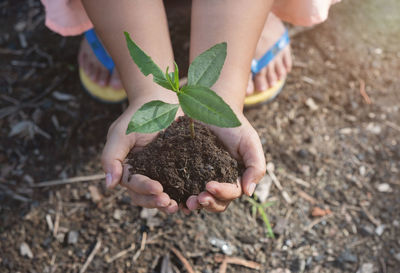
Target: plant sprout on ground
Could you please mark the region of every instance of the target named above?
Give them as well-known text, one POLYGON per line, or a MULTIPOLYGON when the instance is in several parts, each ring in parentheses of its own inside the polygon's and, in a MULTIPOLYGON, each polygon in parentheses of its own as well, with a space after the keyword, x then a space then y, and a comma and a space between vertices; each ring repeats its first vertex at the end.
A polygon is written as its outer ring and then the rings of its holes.
POLYGON ((275 238, 275 236, 271 226, 269 220, 265 211, 265 209, 273 205, 273 204, 274 203, 270 202, 261 203, 256 200, 258 199, 256 195, 254 195, 254 198, 248 197, 246 199, 252 206, 252 217, 256 219, 257 213, 258 212, 259 213, 266 227, 267 231, 268 237, 273 238, 275 238))
POLYGON ((190 129, 192 140, 195 136, 194 125, 193 119, 212 125, 220 127, 236 127, 242 125, 228 104, 212 90, 210 88, 218 79, 226 57, 227 43, 222 43, 215 45, 198 56, 191 64, 188 71, 188 84, 180 88, 179 81, 179 72, 177 64, 174 61, 174 72, 169 72, 169 66, 164 74, 159 66, 142 50, 134 43, 130 37, 129 33, 125 32, 128 49, 133 60, 145 76, 152 74, 154 82, 165 88, 174 92, 178 95, 179 104, 171 104, 163 102, 159 100, 151 101, 140 107, 133 115, 126 131, 126 135, 132 132, 149 133, 157 132, 169 126, 174 120, 179 107, 180 106, 185 114, 190 118, 190 129))

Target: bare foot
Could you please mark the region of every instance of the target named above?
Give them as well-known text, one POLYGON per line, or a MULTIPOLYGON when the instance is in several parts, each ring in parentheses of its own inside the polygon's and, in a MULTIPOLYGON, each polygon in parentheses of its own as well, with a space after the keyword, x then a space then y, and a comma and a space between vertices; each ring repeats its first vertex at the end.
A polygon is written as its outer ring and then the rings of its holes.
POLYGON ((120 80, 118 72, 114 69, 113 73, 111 75, 109 72, 101 63, 97 58, 91 48, 89 44, 85 38, 83 38, 81 44, 80 49, 78 55, 78 62, 80 67, 82 67, 91 80, 95 82, 101 86, 110 86, 114 89, 118 90, 122 88, 122 84, 120 80))
MULTIPOLYGON (((277 81, 285 78, 287 74, 291 71, 292 66, 292 62, 290 46, 288 45, 276 55, 274 59, 269 64, 253 77, 250 73, 250 76, 247 91, 246 90, 247 95, 251 95, 252 93, 262 91, 274 86, 277 81)), ((270 47, 272 47, 285 31, 285 28, 281 20, 272 13, 270 13, 264 26, 262 33, 258 42, 254 58, 259 59, 267 52, 270 47)))

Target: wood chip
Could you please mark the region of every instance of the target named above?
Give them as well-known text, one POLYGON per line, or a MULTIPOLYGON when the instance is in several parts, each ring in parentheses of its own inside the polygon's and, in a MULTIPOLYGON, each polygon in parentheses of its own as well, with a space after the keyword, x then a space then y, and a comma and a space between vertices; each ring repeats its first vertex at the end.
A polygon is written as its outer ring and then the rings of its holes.
POLYGON ((314 207, 312 210, 311 215, 314 217, 320 217, 328 215, 332 213, 332 212, 329 208, 327 209, 323 209, 319 207, 314 207))
POLYGON ((317 204, 318 202, 317 200, 305 192, 299 189, 298 188, 297 193, 302 199, 303 199, 309 202, 313 205, 317 204))

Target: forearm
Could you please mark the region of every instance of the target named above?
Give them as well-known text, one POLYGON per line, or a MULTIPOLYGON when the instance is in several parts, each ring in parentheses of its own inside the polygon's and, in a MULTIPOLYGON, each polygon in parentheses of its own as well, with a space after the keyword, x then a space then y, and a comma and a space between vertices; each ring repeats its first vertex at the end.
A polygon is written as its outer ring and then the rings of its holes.
POLYGON ((116 1, 100 0, 82 0, 87 12, 95 27, 97 33, 109 53, 113 59, 120 74, 121 80, 129 98, 130 102, 142 100, 147 97, 160 96, 163 100, 171 102, 175 100, 174 94, 156 86, 152 81, 152 76, 144 77, 130 57, 123 32, 126 31, 130 33, 133 40, 164 70, 169 66, 173 69, 173 53, 169 36, 167 21, 162 0, 120 0, 116 1), (159 95, 152 94, 159 91, 159 95))
POLYGON ((191 37, 190 58, 191 61, 203 51, 217 43, 227 41, 227 57, 219 79, 213 87, 214 90, 237 111, 242 111, 245 92, 249 77, 251 61, 253 57, 256 46, 267 16, 272 4, 273 0, 255 0, 251 1, 243 0, 193 0, 192 7, 191 37))

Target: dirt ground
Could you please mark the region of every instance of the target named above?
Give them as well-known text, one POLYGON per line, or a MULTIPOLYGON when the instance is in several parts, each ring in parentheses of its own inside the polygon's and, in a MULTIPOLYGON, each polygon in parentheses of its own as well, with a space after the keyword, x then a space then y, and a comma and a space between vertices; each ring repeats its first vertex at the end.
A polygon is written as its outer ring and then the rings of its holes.
MULTIPOLYGON (((34 187, 43 181, 102 173, 99 158, 108 127, 127 105, 102 105, 92 100, 83 92, 78 79, 76 56, 80 37, 64 38, 47 30, 44 24, 44 12, 38 0, 20 1, 2 0, 0 7, 0 272, 80 272, 87 265, 86 272, 187 272, 186 260, 197 273, 224 272, 221 263, 225 255, 247 260, 247 266, 228 264, 225 272, 400 272, 400 8, 400 1, 347 0, 333 7, 328 21, 314 28, 297 31, 292 40, 294 67, 280 96, 271 103, 245 113, 260 134, 267 161, 276 167, 264 178, 265 186, 272 184, 267 201, 274 203, 266 211, 277 238, 268 238, 262 218, 252 216, 250 203, 244 197, 232 203, 226 212, 219 214, 201 212, 186 216, 181 213, 170 216, 133 207, 123 189, 106 191, 101 179, 58 186, 34 187), (227 243, 222 247, 217 239, 223 240, 227 243), (276 179, 281 183, 281 190, 276 185, 276 179)), ((171 35, 175 42, 176 58, 180 66, 187 62, 189 20, 184 8, 170 9, 171 35)))

